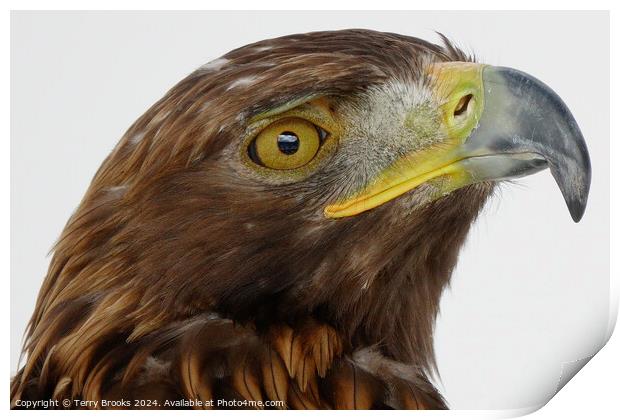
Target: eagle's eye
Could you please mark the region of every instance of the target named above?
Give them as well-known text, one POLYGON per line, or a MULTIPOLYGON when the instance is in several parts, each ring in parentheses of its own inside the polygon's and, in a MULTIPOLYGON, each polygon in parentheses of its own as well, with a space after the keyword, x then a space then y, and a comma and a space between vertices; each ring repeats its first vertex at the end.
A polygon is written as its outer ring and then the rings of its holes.
POLYGON ((323 129, 304 119, 295 117, 290 117, 276 121, 264 128, 248 146, 249 157, 257 164, 271 169, 282 170, 296 169, 309 163, 316 155, 327 134, 323 129))

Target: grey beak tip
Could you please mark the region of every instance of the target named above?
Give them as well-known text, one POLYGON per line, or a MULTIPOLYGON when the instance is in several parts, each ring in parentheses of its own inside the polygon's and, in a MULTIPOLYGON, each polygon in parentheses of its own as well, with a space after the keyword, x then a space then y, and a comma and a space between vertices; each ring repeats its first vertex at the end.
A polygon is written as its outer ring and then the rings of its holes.
MULTIPOLYGON (((589 160, 586 155, 585 163, 583 167, 583 171, 579 177, 579 181, 572 183, 564 182, 562 183, 558 182, 561 191, 565 198, 566 203, 572 218, 575 223, 579 222, 582 218, 586 210, 590 186, 591 174, 589 164, 589 160)), ((558 179, 556 176, 556 182, 558 179)))
MULTIPOLYGON (((576 223, 581 220, 585 212, 591 180, 591 168, 589 155, 584 138, 569 108, 553 90, 541 81, 520 71, 503 67, 486 67, 483 73, 484 81, 493 87, 493 95, 488 89, 485 110, 485 114, 488 107, 490 119, 495 123, 495 136, 513 138, 512 142, 499 143, 498 152, 534 152, 546 160, 553 176, 564 198, 572 218, 576 223), (498 129, 497 125, 510 127, 509 131, 498 129)), ((494 138, 488 133, 485 138, 494 138)))
POLYGON ((586 183, 582 186, 584 191, 578 198, 567 203, 568 208, 572 218, 575 223, 578 223, 582 218, 585 212, 587 205, 590 183, 590 178, 588 173, 588 179, 586 183))
POLYGON ((578 128, 575 128, 573 138, 576 144, 572 152, 575 159, 572 164, 564 163, 561 167, 557 167, 555 164, 551 165, 551 171, 565 199, 566 204, 573 220, 576 223, 581 220, 586 210, 591 182, 591 166, 589 154, 585 145, 585 141, 578 128))
POLYGON ((569 206, 569 211, 574 222, 577 223, 581 220, 585 212, 586 205, 584 201, 583 205, 582 203, 578 203, 570 205, 569 206))
POLYGON ((582 155, 578 165, 566 165, 558 166, 554 164, 550 164, 551 173, 555 180, 563 196, 568 209, 574 222, 579 222, 582 218, 586 210, 591 180, 591 172, 587 150, 582 155))

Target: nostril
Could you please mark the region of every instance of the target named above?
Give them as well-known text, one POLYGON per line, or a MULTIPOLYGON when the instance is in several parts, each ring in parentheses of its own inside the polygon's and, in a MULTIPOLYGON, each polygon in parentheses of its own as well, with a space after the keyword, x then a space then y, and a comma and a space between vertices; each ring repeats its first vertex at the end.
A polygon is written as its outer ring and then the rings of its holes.
POLYGON ((473 96, 472 94, 469 94, 462 97, 457 104, 454 110, 454 117, 459 116, 466 112, 468 108, 468 106, 473 96))

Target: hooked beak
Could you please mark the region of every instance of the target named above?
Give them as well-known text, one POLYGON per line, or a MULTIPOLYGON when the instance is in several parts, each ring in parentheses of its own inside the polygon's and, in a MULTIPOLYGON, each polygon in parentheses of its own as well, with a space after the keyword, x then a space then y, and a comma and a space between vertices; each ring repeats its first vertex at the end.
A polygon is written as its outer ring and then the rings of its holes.
POLYGON ((332 218, 351 216, 374 208, 424 183, 434 182, 438 189, 437 198, 464 186, 485 181, 499 181, 522 177, 549 168, 565 200, 573 220, 577 223, 584 214, 589 190, 591 175, 590 161, 585 141, 575 120, 567 107, 557 94, 542 82, 518 70, 470 63, 443 63, 432 66, 431 76, 437 79, 436 96, 443 103, 441 113, 447 137, 453 139, 447 151, 445 147, 430 148, 399 160, 380 174, 376 180, 354 196, 325 208, 325 216, 332 218))

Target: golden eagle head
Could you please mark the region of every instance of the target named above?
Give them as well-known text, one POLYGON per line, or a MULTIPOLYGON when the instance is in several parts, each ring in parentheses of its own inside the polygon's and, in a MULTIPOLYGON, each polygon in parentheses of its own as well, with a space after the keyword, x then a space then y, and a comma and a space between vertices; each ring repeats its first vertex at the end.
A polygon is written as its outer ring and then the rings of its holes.
POLYGON ((87 193, 60 238, 31 323, 28 350, 35 361, 60 342, 55 351, 65 351, 59 371, 72 369, 86 359, 84 373, 94 366, 102 348, 125 347, 118 355, 132 354, 142 341, 173 325, 180 332, 194 317, 213 314, 262 331, 279 322, 292 326, 309 317, 333 327, 349 347, 377 346, 392 359, 426 368, 432 365, 432 329, 440 295, 449 279, 468 229, 498 182, 550 168, 576 221, 584 213, 590 178, 589 157, 579 129, 564 103, 545 84, 519 71, 478 64, 447 42, 442 47, 408 36, 360 30, 293 35, 247 45, 203 66, 176 85, 132 125, 97 173, 87 193))

